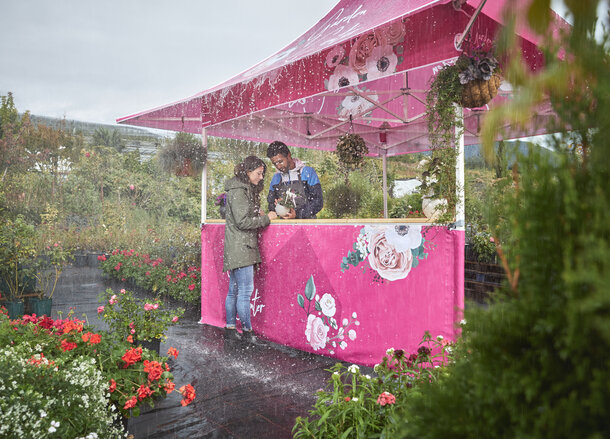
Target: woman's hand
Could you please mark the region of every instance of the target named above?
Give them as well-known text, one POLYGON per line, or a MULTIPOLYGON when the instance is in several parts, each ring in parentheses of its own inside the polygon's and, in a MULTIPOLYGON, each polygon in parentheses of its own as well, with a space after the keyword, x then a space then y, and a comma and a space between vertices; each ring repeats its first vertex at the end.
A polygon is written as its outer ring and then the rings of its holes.
POLYGON ((278 218, 278 216, 275 211, 271 211, 267 213, 268 216, 270 220, 273 220, 278 218))

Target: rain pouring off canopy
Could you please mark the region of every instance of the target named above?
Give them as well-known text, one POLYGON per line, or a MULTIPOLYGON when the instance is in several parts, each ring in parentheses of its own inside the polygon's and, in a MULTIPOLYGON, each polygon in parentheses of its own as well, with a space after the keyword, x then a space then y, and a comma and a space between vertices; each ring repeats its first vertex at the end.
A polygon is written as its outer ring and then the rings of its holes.
MULTIPOLYGON (((118 123, 199 134, 205 129, 206 135, 263 142, 282 140, 289 145, 333 151, 340 136, 351 131, 360 134, 366 142, 371 156, 386 156, 430 150, 425 113, 425 94, 431 78, 442 66, 454 63, 461 52, 458 48, 466 35, 473 39, 493 41, 502 23, 502 14, 506 1, 462 0, 341 0, 329 13, 301 37, 267 59, 223 83, 183 100, 119 119, 118 123)), ((543 54, 537 48, 535 35, 526 29, 516 29, 524 59, 533 71, 543 66, 543 54)), ((484 108, 464 111, 464 145, 475 144, 484 108)), ((513 138, 544 133, 544 120, 552 115, 549 105, 532 117, 533 124, 527 132, 506 131, 504 135, 513 138)), ((512 97, 511 87, 504 84, 490 106, 512 97)), ((566 25, 555 15, 555 27, 566 25)), ((514 7, 524 6, 527 0, 517 0, 514 7)))

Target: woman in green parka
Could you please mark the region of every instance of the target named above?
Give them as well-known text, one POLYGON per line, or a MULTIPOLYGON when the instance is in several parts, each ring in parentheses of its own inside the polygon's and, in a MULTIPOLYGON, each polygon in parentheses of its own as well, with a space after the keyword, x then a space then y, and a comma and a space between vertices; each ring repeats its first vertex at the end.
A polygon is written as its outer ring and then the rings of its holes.
POLYGON ((255 156, 248 156, 243 162, 236 166, 234 172, 235 176, 225 183, 227 205, 226 216, 223 271, 229 271, 229 288, 225 303, 226 313, 226 334, 228 338, 237 339, 243 338, 236 330, 236 313, 240 318, 243 334, 249 341, 256 342, 256 338, 252 331, 250 312, 250 300, 254 287, 254 268, 261 260, 258 245, 258 234, 259 230, 269 225, 271 219, 277 218, 277 214, 272 211, 265 215, 260 209, 260 193, 264 186, 263 182, 266 170, 266 165, 261 159, 255 156))

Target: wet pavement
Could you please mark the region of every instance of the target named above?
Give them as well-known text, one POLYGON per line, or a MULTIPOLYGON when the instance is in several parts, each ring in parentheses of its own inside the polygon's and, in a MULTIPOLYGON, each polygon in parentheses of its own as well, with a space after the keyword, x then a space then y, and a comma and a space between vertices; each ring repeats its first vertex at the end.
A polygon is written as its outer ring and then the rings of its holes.
MULTIPOLYGON (((314 403, 316 390, 323 388, 330 374, 324 370, 335 364, 337 360, 303 352, 268 342, 261 346, 242 341, 224 340, 223 329, 197 323, 200 317, 198 306, 190 306, 179 323, 168 331, 168 339, 161 344, 161 353, 165 353, 171 345, 180 351, 178 358, 170 362, 177 387, 189 383, 196 388, 197 397, 187 408, 180 405, 181 396, 174 392, 152 408, 144 409, 140 416, 129 420, 128 429, 136 438, 230 438, 253 439, 264 438, 279 439, 292 437, 291 431, 297 416, 306 416, 314 403)), ((68 267, 61 278, 53 299, 53 317, 64 316, 72 306, 76 317, 85 318, 94 326, 105 330, 104 322, 97 318, 98 294, 109 287, 116 291, 125 286, 105 278, 97 267, 68 267)))

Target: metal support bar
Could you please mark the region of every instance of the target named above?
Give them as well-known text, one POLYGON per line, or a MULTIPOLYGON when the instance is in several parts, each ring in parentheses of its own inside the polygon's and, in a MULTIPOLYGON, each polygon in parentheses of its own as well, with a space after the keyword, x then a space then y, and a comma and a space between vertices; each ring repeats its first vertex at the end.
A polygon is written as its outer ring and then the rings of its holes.
POLYGON ((461 51, 461 47, 464 41, 468 35, 475 21, 482 9, 486 2, 486 0, 481 0, 479 5, 475 12, 470 19, 463 33, 456 35, 454 39, 454 46, 456 50, 461 51))
MULTIPOLYGON (((457 143, 456 146, 457 150, 456 165, 456 194, 457 198, 456 207, 456 220, 455 225, 457 230, 465 230, 465 190, 464 185, 465 181, 464 172, 464 130, 456 128, 457 143)), ((463 108, 455 103, 456 107, 456 123, 461 121, 463 126, 463 108)))
POLYGON ((383 153, 382 159, 383 181, 383 191, 384 213, 384 218, 388 218, 388 205, 387 207, 388 202, 387 197, 388 197, 387 190, 387 158, 385 150, 383 153))
POLYGON ((207 218, 207 162, 208 158, 207 149, 207 137, 206 128, 202 126, 202 147, 203 147, 206 159, 202 170, 201 183, 201 225, 205 225, 207 218))

